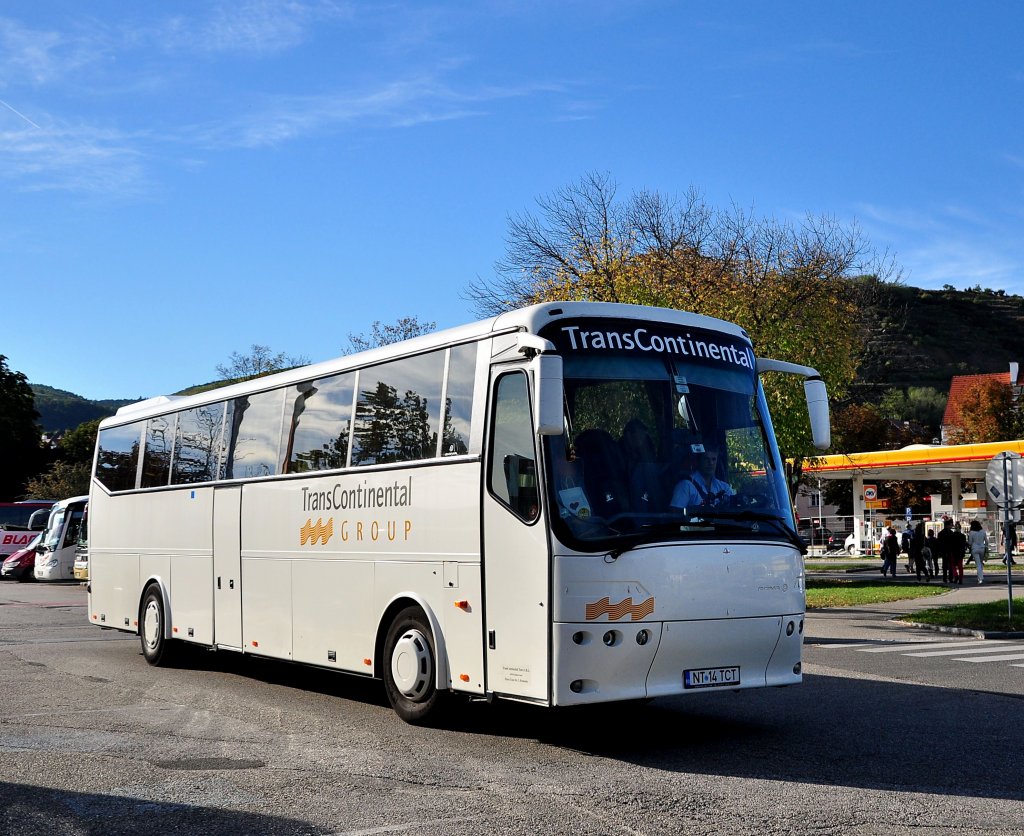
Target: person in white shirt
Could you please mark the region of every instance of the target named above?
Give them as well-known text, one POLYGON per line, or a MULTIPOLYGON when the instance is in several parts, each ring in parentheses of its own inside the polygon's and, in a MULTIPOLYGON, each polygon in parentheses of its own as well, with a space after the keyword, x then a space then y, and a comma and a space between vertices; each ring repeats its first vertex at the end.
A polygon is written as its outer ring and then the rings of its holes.
POLYGON ((715 476, 719 454, 716 448, 706 447, 700 455, 697 468, 687 477, 679 481, 674 489, 670 505, 676 508, 696 508, 702 506, 716 506, 725 499, 734 495, 735 491, 729 484, 715 476))
POLYGON ((978 520, 972 520, 970 524, 970 529, 967 536, 967 542, 968 548, 976 566, 978 583, 982 585, 984 578, 984 573, 983 566, 985 554, 987 550, 987 536, 978 520))

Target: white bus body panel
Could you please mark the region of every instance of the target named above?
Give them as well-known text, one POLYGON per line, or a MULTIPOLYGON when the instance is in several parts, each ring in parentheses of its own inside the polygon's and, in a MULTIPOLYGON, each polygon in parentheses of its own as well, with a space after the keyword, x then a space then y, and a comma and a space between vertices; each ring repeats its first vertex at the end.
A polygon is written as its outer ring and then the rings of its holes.
POLYGON ((565 555, 555 558, 555 598, 553 702, 563 705, 684 693, 683 671, 703 669, 740 668, 739 688, 791 684, 802 680, 799 670, 805 602, 802 560, 797 550, 785 545, 707 542, 630 549, 611 563, 602 555, 565 555), (637 634, 646 629, 650 635, 645 645, 637 643, 637 634), (593 580, 595 562, 601 562, 601 580, 593 580), (576 693, 569 688, 572 681, 582 681, 582 690, 576 693), (613 633, 611 646, 603 640, 609 630, 613 633), (786 634, 789 623, 793 623, 792 635, 786 634))

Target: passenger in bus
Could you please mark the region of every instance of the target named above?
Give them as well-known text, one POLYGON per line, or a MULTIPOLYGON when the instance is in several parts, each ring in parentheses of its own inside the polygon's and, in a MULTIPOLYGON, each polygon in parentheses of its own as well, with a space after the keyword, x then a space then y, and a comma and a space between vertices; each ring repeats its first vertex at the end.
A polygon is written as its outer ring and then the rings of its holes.
POLYGON ((621 443, 628 476, 630 503, 632 511, 642 513, 655 513, 664 511, 668 504, 670 483, 666 481, 669 476, 667 463, 659 461, 654 443, 643 421, 634 417, 627 423, 623 432, 621 443))
POLYGON ((604 519, 609 519, 628 511, 628 489, 625 463, 619 445, 610 433, 601 428, 592 428, 580 432, 575 441, 576 455, 583 467, 583 484, 591 513, 604 519))
POLYGON ((719 456, 717 448, 705 444, 703 452, 699 453, 697 467, 690 475, 679 481, 674 490, 670 504, 676 508, 694 508, 702 506, 718 506, 736 493, 729 484, 716 476, 719 456))

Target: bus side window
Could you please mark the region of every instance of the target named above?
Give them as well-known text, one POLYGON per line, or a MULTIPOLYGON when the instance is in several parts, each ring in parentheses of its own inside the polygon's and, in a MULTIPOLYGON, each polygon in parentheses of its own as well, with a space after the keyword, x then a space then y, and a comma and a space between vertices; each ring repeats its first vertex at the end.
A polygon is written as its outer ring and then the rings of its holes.
POLYGON ((539 514, 534 438, 526 375, 521 372, 512 372, 499 378, 495 390, 489 475, 489 486, 493 495, 519 517, 528 523, 536 520, 539 514))

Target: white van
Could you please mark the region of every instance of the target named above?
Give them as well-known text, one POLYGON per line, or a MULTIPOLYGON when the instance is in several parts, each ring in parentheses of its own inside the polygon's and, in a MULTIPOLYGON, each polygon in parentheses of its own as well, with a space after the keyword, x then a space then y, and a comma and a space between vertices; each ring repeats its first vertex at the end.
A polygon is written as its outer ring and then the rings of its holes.
POLYGON ((80 530, 88 496, 80 496, 59 501, 53 507, 36 552, 34 576, 38 580, 61 580, 74 578, 74 563, 80 530))

